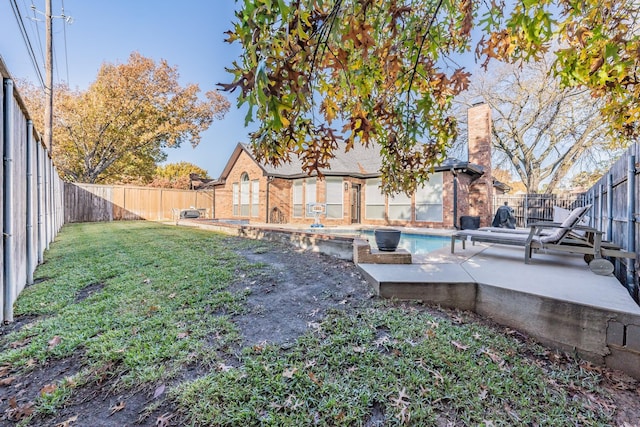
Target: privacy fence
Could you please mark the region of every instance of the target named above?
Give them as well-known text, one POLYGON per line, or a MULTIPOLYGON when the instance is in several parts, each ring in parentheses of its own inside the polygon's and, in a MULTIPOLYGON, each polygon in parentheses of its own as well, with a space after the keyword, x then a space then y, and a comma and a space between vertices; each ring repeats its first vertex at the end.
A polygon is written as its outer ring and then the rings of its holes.
POLYGON ((175 209, 195 208, 202 210, 208 218, 212 216, 214 196, 212 191, 201 191, 155 188, 117 185, 104 185, 69 183, 65 183, 64 200, 64 215, 65 223, 84 222, 94 222, 120 220, 151 220, 158 221, 175 219, 175 209))
POLYGON ((2 161, 0 168, 3 180, 0 189, 0 198, 2 205, 0 212, 3 233, 0 275, 0 321, 13 321, 13 304, 24 287, 33 282, 33 273, 37 265, 42 262, 44 252, 63 224, 63 185, 16 89, 13 81, 4 64, 0 58, 0 72, 3 82, 0 93, 1 124, 0 128, 2 161))
POLYGON ((638 287, 639 277, 638 247, 637 243, 640 238, 640 204, 637 192, 640 187, 640 144, 636 143, 629 149, 597 183, 584 194, 568 197, 535 194, 510 196, 502 195, 494 197, 494 211, 505 202, 514 209, 518 227, 526 227, 532 222, 553 220, 553 205, 569 209, 588 204, 593 205, 588 213, 591 226, 603 232, 605 238, 627 251, 636 253, 636 259, 615 258, 615 275, 627 289, 636 302, 640 303, 638 287))

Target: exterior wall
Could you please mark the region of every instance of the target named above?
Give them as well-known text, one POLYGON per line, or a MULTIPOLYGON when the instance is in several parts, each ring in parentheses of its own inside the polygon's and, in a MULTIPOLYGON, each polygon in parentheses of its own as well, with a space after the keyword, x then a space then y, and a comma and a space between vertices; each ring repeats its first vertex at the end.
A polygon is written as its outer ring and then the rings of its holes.
MULTIPOLYGON (((266 207, 267 197, 267 178, 262 169, 246 152, 242 151, 233 167, 223 185, 215 186, 214 214, 216 219, 226 219, 243 220, 253 222, 265 222, 267 215, 266 207), (248 216, 238 215, 233 215, 233 192, 232 194, 233 183, 240 183, 243 172, 249 175, 249 182, 259 179, 259 211, 257 217, 251 216, 251 208, 248 216)), ((249 200, 252 201, 252 189, 250 184, 250 190, 249 200)))
POLYGON ((468 109, 468 136, 469 162, 482 166, 484 169, 484 174, 469 185, 469 210, 467 215, 476 216, 480 216, 480 226, 490 226, 492 219, 492 215, 493 183, 491 165, 491 108, 486 104, 481 104, 468 109))

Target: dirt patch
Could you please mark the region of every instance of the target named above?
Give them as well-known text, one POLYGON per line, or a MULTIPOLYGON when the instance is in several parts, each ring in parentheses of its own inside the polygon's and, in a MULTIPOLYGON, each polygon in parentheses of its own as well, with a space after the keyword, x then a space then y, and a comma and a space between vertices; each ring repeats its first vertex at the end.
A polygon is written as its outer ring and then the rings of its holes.
POLYGON ((93 283, 89 285, 80 290, 76 296, 75 301, 76 303, 81 301, 87 298, 93 294, 103 289, 105 285, 104 283, 93 283))
MULTIPOLYGON (((249 245, 238 253, 250 262, 259 266, 238 279, 231 287, 230 292, 247 292, 246 311, 232 318, 242 333, 242 347, 268 342, 286 347, 324 318, 329 310, 356 311, 370 306, 374 300, 372 291, 353 263, 320 254, 304 252, 283 244, 265 242, 259 246, 249 245)), ((91 383, 76 388, 69 404, 54 415, 39 417, 29 422, 31 426, 70 426, 173 426, 182 424, 175 407, 166 400, 166 391, 173 384, 154 384, 142 389, 123 391, 119 385, 119 379, 109 376, 110 368, 97 368, 91 383)), ((81 370, 82 354, 70 358, 53 361, 26 374, 16 374, 10 385, 0 386, 0 426, 15 426, 18 421, 14 415, 21 413, 10 403, 23 407, 36 400, 45 385, 57 383, 81 370)), ((637 382, 622 374, 599 367, 585 365, 585 369, 595 369, 601 373, 603 380, 601 385, 611 397, 611 405, 617 407, 615 425, 638 425, 640 418, 640 395, 637 382)), ((412 303, 398 303, 411 305, 418 310, 427 310, 436 316, 443 316, 460 323, 481 322, 526 342, 528 338, 520 333, 500 327, 472 313, 451 311, 412 303)), ((370 427, 384 425, 385 417, 381 405, 375 403, 369 419, 362 421, 370 427)), ((194 365, 186 367, 180 375, 181 380, 193 379, 206 373, 209 367, 194 365)), ((1 327, 0 332, 5 334, 41 319, 26 316, 17 318, 15 323, 1 327)), ((76 300, 81 300, 100 290, 103 285, 96 283, 82 290, 76 300)), ((541 356, 532 354, 528 356, 540 360, 541 356)), ((549 351, 549 358, 558 357, 549 351)), ((446 420, 442 418, 442 425, 447 425, 446 420)), ((569 358, 565 363, 574 363, 569 358)), ((381 336, 387 332, 381 329, 381 336)))

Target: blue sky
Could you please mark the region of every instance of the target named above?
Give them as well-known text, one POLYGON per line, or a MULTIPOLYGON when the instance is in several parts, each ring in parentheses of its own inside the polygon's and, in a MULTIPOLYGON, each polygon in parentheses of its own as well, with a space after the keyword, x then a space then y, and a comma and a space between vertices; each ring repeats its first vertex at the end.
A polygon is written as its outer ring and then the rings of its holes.
MULTIPOLYGON (((232 0, 189 0, 180 2, 165 0, 53 0, 53 14, 71 16, 74 21, 63 28, 63 19, 54 19, 54 82, 66 81, 73 88, 85 89, 95 78, 98 70, 104 62, 117 63, 126 62, 130 53, 136 51, 155 60, 164 59, 179 69, 181 84, 197 83, 203 92, 215 89, 218 82, 229 82, 231 77, 225 70, 240 53, 240 45, 224 43, 224 31, 231 29, 236 2, 232 0)), ((44 28, 43 16, 36 12, 35 17, 41 21, 34 21, 33 5, 43 13, 45 9, 45 0, 0 0, 0 54, 13 77, 39 82, 10 4, 16 1, 43 74, 44 28)), ((238 142, 247 142, 249 130, 244 127, 244 111, 237 110, 235 94, 224 93, 232 104, 231 109, 222 121, 215 121, 195 149, 188 144, 178 149, 168 149, 168 162, 189 161, 208 171, 210 176, 217 178, 238 142)))

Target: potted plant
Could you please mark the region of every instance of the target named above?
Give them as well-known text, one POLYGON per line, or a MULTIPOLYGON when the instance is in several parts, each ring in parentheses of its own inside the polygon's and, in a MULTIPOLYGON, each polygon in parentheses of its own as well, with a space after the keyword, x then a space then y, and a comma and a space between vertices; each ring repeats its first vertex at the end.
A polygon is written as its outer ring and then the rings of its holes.
POLYGON ((398 245, 401 235, 401 231, 397 229, 376 229, 374 232, 375 241, 377 246, 380 251, 394 251, 397 249, 398 245))

